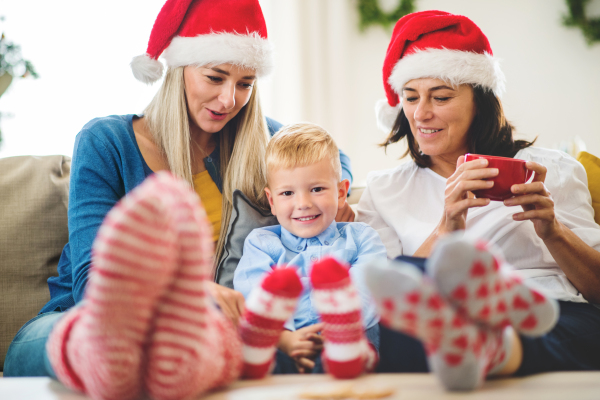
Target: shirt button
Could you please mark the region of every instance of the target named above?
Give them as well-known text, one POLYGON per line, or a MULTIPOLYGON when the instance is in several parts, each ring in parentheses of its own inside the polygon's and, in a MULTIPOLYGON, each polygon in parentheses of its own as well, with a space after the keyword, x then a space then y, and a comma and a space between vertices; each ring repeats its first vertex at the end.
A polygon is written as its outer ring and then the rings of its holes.
POLYGON ((329 242, 327 241, 324 242, 325 245, 329 245, 329 242))
POLYGON ((311 255, 310 260, 314 262, 315 260, 316 262, 317 258, 316 256, 312 256, 311 255))
POLYGON ((302 246, 298 246, 297 249, 298 250, 302 250, 302 246))
POLYGON ((212 158, 211 157, 207 157, 207 162, 212 162, 212 158))

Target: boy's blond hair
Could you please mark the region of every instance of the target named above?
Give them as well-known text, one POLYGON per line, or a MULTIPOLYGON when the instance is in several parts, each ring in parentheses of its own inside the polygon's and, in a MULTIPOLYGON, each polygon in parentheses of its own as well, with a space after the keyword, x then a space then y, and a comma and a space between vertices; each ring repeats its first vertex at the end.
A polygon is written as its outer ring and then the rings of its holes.
POLYGON ((323 128, 315 124, 307 123, 297 123, 282 127, 273 137, 268 144, 266 152, 267 180, 268 183, 270 173, 278 169, 290 169, 298 167, 303 167, 317 163, 325 159, 329 159, 334 172, 341 182, 342 171, 338 148, 330 134, 323 128))

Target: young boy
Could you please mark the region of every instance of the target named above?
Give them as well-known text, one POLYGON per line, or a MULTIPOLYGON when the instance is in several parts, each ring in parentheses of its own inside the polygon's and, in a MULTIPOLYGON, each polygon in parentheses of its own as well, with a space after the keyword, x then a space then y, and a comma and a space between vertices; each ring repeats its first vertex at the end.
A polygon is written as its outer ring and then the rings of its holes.
MULTIPOLYGON (((338 223, 334 220, 338 211, 344 206, 349 186, 349 180, 341 180, 341 168, 338 149, 331 136, 322 128, 314 124, 302 123, 284 127, 271 139, 266 152, 267 174, 267 186, 265 190, 272 212, 277 218, 280 225, 256 229, 250 233, 245 242, 242 256, 234 276, 234 288, 242 293, 247 300, 247 309, 262 309, 262 319, 270 315, 261 303, 272 300, 272 296, 265 297, 263 287, 260 301, 253 297, 252 290, 260 286, 265 274, 271 274, 275 266, 286 266, 295 268, 304 288, 292 318, 283 323, 293 311, 293 306, 288 314, 279 313, 277 318, 271 318, 262 327, 274 328, 278 319, 282 330, 278 339, 275 373, 311 372, 323 372, 320 354, 324 347, 323 360, 328 372, 339 378, 352 377, 373 369, 376 363, 379 340, 378 316, 362 276, 364 264, 376 258, 386 259, 386 250, 375 230, 363 223, 338 223), (343 266, 340 262, 349 264, 350 268, 343 266)), ((244 356, 257 354, 262 346, 260 361, 265 363, 270 353, 271 359, 275 348, 269 353, 263 340, 262 345, 245 346, 244 356)), ((261 331, 245 318, 242 324, 242 337, 261 331)))

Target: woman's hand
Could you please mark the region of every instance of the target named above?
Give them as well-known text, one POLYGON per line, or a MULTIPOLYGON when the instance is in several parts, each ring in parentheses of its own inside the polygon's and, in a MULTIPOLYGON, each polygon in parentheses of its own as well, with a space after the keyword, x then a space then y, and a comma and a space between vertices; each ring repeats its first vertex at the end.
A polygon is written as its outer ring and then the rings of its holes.
POLYGON ((223 314, 227 317, 237 326, 240 318, 245 310, 245 300, 243 296, 240 292, 234 290, 218 284, 214 282, 207 282, 207 288, 210 294, 218 304, 223 314))
POLYGON ((499 172, 497 168, 486 168, 489 162, 484 159, 479 159, 467 162, 464 161, 464 156, 460 156, 457 161, 457 167, 455 171, 448 179, 446 184, 444 214, 438 226, 438 236, 443 234, 465 229, 468 210, 469 208, 485 206, 489 204, 490 200, 486 198, 475 198, 471 191, 482 189, 488 189, 492 187, 494 182, 483 179, 496 177, 499 172))
POLYGON ((308 370, 312 370, 315 365, 314 360, 320 353, 323 349, 323 342, 322 337, 317 333, 323 329, 323 323, 318 323, 293 331, 283 330, 280 336, 278 348, 293 359, 299 372, 303 373, 308 370))
POLYGON ((466 226, 467 213, 469 208, 487 206, 491 201, 486 198, 474 198, 472 191, 480 189, 488 189, 493 187, 494 181, 483 180, 487 178, 492 178, 498 175, 499 171, 495 168, 486 168, 488 165, 488 160, 484 159, 479 159, 467 162, 464 161, 465 157, 461 155, 457 161, 457 166, 455 171, 448 179, 446 184, 445 195, 444 213, 438 225, 430 235, 414 253, 413 257, 429 257, 429 256, 439 237, 458 230, 464 230, 466 226))
POLYGON ((557 237, 561 229, 560 224, 556 218, 554 208, 554 202, 549 191, 547 189, 544 184, 547 170, 543 165, 530 161, 526 163, 527 169, 536 172, 532 183, 516 184, 511 187, 511 191, 517 196, 504 201, 505 206, 522 206, 524 212, 514 214, 513 219, 517 221, 532 220, 536 233, 544 241, 557 237))
POLYGON ((336 223, 337 222, 353 222, 355 218, 355 214, 346 199, 343 207, 339 209, 335 218, 336 223))

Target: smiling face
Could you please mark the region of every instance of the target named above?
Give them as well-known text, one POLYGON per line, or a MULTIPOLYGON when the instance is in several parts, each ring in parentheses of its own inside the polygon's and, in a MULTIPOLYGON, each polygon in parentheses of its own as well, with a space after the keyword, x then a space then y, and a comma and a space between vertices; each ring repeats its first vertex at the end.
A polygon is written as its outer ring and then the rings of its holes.
POLYGON ((192 131, 199 130, 206 133, 215 133, 221 130, 249 101, 256 78, 254 70, 240 67, 229 64, 223 64, 211 67, 204 67, 188 66, 184 68, 184 81, 188 112, 190 120, 190 127, 192 131))
POLYGON ((331 162, 327 158, 307 166, 289 169, 283 168, 268 172, 268 186, 265 190, 273 213, 283 227, 296 236, 304 238, 310 238, 318 235, 324 231, 334 220, 338 210, 344 205, 349 184, 348 180, 339 181, 339 175, 335 172, 331 162))
POLYGON ((472 86, 464 84, 455 89, 441 79, 427 78, 410 80, 403 88, 402 99, 402 107, 410 125, 411 131, 420 148, 423 153, 430 156, 434 164, 439 160, 456 163, 458 157, 468 152, 467 134, 476 113, 472 86))

